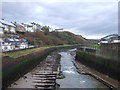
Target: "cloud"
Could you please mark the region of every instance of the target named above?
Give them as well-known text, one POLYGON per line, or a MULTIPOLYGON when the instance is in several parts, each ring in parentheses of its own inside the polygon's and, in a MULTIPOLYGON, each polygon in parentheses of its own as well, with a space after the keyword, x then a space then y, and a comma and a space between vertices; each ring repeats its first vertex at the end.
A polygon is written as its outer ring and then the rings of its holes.
POLYGON ((99 37, 113 33, 117 33, 118 28, 117 24, 118 20, 117 3, 109 2, 99 2, 101 3, 95 2, 54 2, 50 3, 44 2, 6 2, 2 4, 3 6, 2 10, 3 18, 9 21, 25 22, 29 22, 33 21, 44 24, 49 25, 55 28, 63 28, 76 34, 79 34, 85 36, 86 38, 90 38, 90 37, 94 38, 99 37))

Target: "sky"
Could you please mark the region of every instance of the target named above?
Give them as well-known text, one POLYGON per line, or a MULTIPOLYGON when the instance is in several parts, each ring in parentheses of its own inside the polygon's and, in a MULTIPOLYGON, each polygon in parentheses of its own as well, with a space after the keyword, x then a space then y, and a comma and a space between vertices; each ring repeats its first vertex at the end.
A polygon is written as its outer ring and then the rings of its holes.
POLYGON ((51 2, 43 1, 35 2, 31 1, 33 2, 3 2, 2 5, 2 19, 3 17, 6 21, 13 22, 15 21, 20 23, 25 22, 25 23, 30 22, 34 22, 39 23, 42 25, 48 25, 52 28, 54 29, 59 28, 64 28, 65 31, 69 31, 74 33, 78 35, 82 35, 84 37, 88 39, 99 39, 107 35, 115 33, 118 33, 118 2, 82 2, 74 1, 68 2, 70 1, 64 2, 65 1, 57 2, 55 1, 51 2))

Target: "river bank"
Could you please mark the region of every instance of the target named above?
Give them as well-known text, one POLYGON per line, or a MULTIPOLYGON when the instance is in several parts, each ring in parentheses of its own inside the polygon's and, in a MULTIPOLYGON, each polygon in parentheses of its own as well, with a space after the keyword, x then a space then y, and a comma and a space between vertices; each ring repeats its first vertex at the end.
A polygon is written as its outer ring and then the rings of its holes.
POLYGON ((89 75, 85 75, 77 72, 77 68, 75 66, 73 62, 75 59, 75 53, 76 53, 75 49, 70 49, 72 50, 63 51, 58 53, 61 55, 60 65, 61 63, 61 70, 60 70, 65 77, 66 78, 61 79, 57 79, 57 82, 60 86, 60 90, 61 88, 65 88, 69 89, 72 88, 76 89, 87 88, 104 88, 108 90, 109 88, 105 85, 89 75))
POLYGON ((9 86, 6 90, 11 88, 15 89, 16 88, 23 88, 21 89, 28 88, 37 88, 34 86, 34 82, 32 81, 34 81, 34 77, 32 77, 36 74, 34 73, 43 72, 48 72, 59 73, 57 71, 59 63, 60 57, 60 55, 55 52, 52 53, 46 57, 47 58, 38 64, 40 65, 38 65, 33 69, 22 77, 20 78, 16 81, 10 85, 9 86))
MULTIPOLYGON (((56 56, 56 55, 60 51, 68 50, 68 49, 75 48, 74 46, 73 47, 64 47, 64 48, 62 47, 62 48, 54 48, 52 50, 50 49, 49 53, 48 51, 46 52, 46 50, 44 52, 39 51, 40 53, 37 52, 36 53, 38 53, 38 54, 33 54, 33 55, 30 55, 28 56, 30 58, 32 59, 32 57, 34 58, 36 55, 39 55, 39 57, 38 57, 39 60, 38 60, 38 62, 36 63, 36 66, 34 68, 33 65, 34 65, 34 63, 30 63, 33 64, 31 69, 31 66, 29 65, 29 70, 27 68, 22 71, 22 74, 17 73, 19 75, 17 78, 13 79, 9 84, 7 84, 7 86, 11 85, 11 83, 13 83, 18 80, 19 78, 23 78, 23 79, 26 78, 27 75, 29 77, 30 76, 30 78, 28 78, 28 82, 30 81, 31 82, 31 76, 32 76, 29 72, 31 72, 32 69, 33 71, 38 68, 38 70, 41 70, 41 69, 39 69, 39 68, 42 68, 42 69, 44 68, 47 69, 47 67, 49 68, 49 66, 53 66, 53 69, 52 69, 53 71, 55 70, 56 72, 58 68, 57 68, 59 64, 56 64, 55 62, 53 62, 51 64, 45 67, 45 66, 43 66, 46 62, 45 56, 47 57, 48 56, 49 58, 47 59, 50 60, 50 57, 54 58, 52 60, 56 61, 55 58, 60 56, 59 55, 56 56), (41 57, 41 55, 44 55, 45 54, 44 58, 41 57), (53 55, 49 57, 48 55, 53 55), (56 64, 56 65, 54 65, 54 66, 52 64, 56 64), (33 55, 35 55, 34 57, 33 55), (26 72, 23 72, 26 71, 26 72), (30 57, 29 56, 30 56, 30 57), (39 68, 38 67, 39 67, 39 68), (42 67, 43 67, 43 68, 42 67), (30 80, 29 79, 30 79, 30 80)), ((57 60, 58 62, 57 63, 59 63, 59 60, 57 60)), ((25 67, 25 65, 21 67, 25 67)), ((11 79, 10 76, 8 78, 11 79)), ((26 86, 30 86, 25 84, 26 86)), ((31 86, 29 88, 31 88, 31 86)), ((36 61, 36 60, 33 60, 36 61)), ((29 83, 26 83, 29 84, 29 83)), ((17 70, 19 72, 19 71, 17 70)), ((50 71, 48 70, 48 71, 50 71)), ((24 80, 23 81, 24 82, 24 80)), ((15 84, 16 85, 16 83, 15 84)), ((49 49, 48 49, 49 50, 49 49)), ((44 70, 43 70, 44 71, 44 70)), ((15 73, 15 72, 14 73, 15 73)), ((23 85, 24 86, 24 85, 23 85)), ((21 86, 20 86, 21 87, 21 86)), ((26 88, 26 87, 25 88, 26 88)))
POLYGON ((79 69, 78 71, 84 74, 88 74, 103 82, 105 84, 111 88, 118 88, 120 87, 119 76, 119 67, 118 69, 120 62, 119 64, 119 60, 114 60, 114 59, 103 56, 98 55, 98 52, 96 50, 87 48, 78 48, 76 52, 75 60, 77 65, 79 69))
POLYGON ((115 88, 120 88, 120 83, 117 81, 99 72, 95 70, 90 68, 91 67, 86 66, 80 62, 79 61, 75 61, 73 62, 76 67, 78 72, 85 75, 89 75, 95 78, 106 85, 110 88, 112 89, 115 88))
POLYGON ((45 49, 41 51, 42 50, 35 52, 25 55, 22 56, 14 59, 9 57, 7 57, 5 61, 5 59, 3 59, 2 76, 2 88, 4 89, 10 85, 12 83, 17 80, 21 77, 25 75, 25 74, 29 72, 38 65, 39 65, 39 63, 43 61, 49 54, 55 51, 62 50, 64 50, 77 47, 78 46, 75 45, 71 46, 58 46, 45 49), (9 63, 6 63, 7 62, 9 63))
POLYGON ((80 74, 78 73, 76 68, 73 63, 73 62, 75 59, 75 51, 69 50, 70 48, 68 49, 63 49, 55 51, 50 54, 33 69, 31 71, 24 75, 13 83, 9 85, 10 86, 6 89, 14 89, 19 88, 23 89, 26 88, 31 89, 29 88, 33 89, 36 88, 33 81, 34 81, 34 75, 39 72, 39 73, 42 72, 42 73, 45 72, 50 72, 54 73, 59 74, 59 71, 63 71, 62 72, 65 76, 65 78, 61 79, 56 79, 56 85, 60 86, 60 88, 106 88, 107 90, 107 86, 99 82, 100 81, 95 79, 89 75, 80 74), (61 70, 58 70, 58 68, 61 64, 61 70))

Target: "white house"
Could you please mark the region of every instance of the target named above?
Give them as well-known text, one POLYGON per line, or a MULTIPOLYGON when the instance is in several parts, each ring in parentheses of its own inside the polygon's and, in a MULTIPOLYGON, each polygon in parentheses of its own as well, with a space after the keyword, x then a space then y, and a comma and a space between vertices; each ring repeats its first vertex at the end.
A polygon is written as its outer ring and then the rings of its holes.
POLYGON ((11 23, 7 22, 3 20, 0 20, 0 22, 3 26, 4 27, 4 31, 8 33, 15 33, 15 25, 11 23))
POLYGON ((11 43, 5 41, 5 39, 0 39, 0 44, 2 51, 9 51, 14 49, 12 48, 11 43))
POLYGON ((43 31, 41 29, 41 25, 33 22, 31 23, 33 27, 34 32, 35 31, 43 31))
POLYGON ((0 41, 0 45, 3 52, 8 51, 19 49, 29 48, 28 47, 28 41, 26 39, 22 39, 10 38, 1 38, 0 41))
POLYGON ((39 24, 37 24, 33 22, 31 23, 23 23, 21 24, 25 27, 26 31, 30 32, 41 31, 43 31, 41 29, 41 25, 39 24))
POLYGON ((20 49, 28 48, 28 41, 25 39, 20 39, 20 43, 21 42, 19 46, 20 49))
POLYGON ((26 30, 26 31, 30 32, 34 32, 33 27, 33 25, 29 23, 22 23, 22 24, 26 30))
POLYGON ((4 27, 0 22, 0 34, 3 34, 4 33, 3 29, 4 31, 4 27))
POLYGON ((120 43, 120 40, 114 40, 110 43, 120 43))
POLYGON ((108 35, 102 38, 101 37, 100 43, 120 43, 120 36, 117 34, 110 34, 112 35, 108 35))

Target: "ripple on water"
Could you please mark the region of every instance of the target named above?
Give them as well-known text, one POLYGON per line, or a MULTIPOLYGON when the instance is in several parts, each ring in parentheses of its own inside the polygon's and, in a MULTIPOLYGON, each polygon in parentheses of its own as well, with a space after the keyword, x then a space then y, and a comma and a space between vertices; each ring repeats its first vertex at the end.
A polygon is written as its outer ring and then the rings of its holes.
POLYGON ((61 56, 61 62, 60 60, 61 66, 61 70, 65 76, 65 78, 63 79, 59 79, 58 78, 57 83, 60 84, 61 89, 62 88, 92 88, 105 87, 105 85, 103 85, 103 84, 99 82, 95 79, 94 78, 87 75, 83 75, 78 73, 75 66, 74 65, 72 61, 74 61, 74 56, 76 55, 72 55, 76 53, 72 53, 77 49, 73 49, 66 52, 63 52, 59 53, 61 56))

